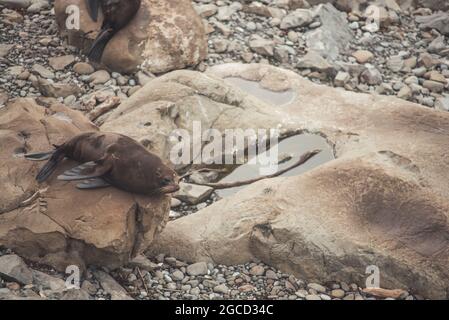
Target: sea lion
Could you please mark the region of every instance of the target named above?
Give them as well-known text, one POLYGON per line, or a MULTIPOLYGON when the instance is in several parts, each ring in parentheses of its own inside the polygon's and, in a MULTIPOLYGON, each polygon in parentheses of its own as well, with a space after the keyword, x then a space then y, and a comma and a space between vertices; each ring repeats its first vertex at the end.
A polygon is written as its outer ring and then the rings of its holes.
POLYGON ((81 165, 63 173, 57 179, 67 181, 86 180, 76 186, 81 189, 88 189, 104 187, 111 185, 129 192, 148 195, 172 193, 179 190, 178 179, 176 172, 164 164, 158 156, 150 152, 142 145, 136 141, 124 135, 113 133, 88 132, 77 135, 60 146, 56 146, 54 151, 24 155, 26 159, 37 161, 48 160, 36 177, 37 182, 41 183, 48 179, 62 160, 66 158, 80 162, 81 165))
POLYGON ((141 0, 85 0, 89 14, 94 21, 97 21, 99 7, 101 6, 104 18, 101 29, 90 49, 88 55, 89 59, 95 62, 100 62, 104 50, 108 42, 116 33, 127 25, 135 15, 139 9, 141 4, 141 0))

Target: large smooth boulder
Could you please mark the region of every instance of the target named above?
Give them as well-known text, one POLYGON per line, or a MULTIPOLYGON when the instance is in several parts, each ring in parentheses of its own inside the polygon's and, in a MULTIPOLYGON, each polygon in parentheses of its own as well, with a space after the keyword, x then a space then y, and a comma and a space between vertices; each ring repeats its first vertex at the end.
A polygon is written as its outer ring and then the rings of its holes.
POLYGON ((23 158, 23 153, 51 150, 53 144, 60 144, 80 132, 98 130, 91 122, 80 113, 72 110, 60 104, 53 104, 47 107, 40 106, 33 99, 17 99, 0 110, 0 182, 2 189, 0 196, 0 245, 8 247, 27 259, 51 265, 63 271, 69 265, 74 264, 84 268, 85 264, 103 266, 114 268, 127 263, 130 258, 147 248, 165 225, 168 219, 170 200, 170 196, 150 197, 134 195, 111 187, 103 189, 84 191, 77 189, 74 183, 61 182, 55 178, 61 172, 77 165, 74 161, 65 161, 48 182, 38 185, 35 180, 35 176, 44 163, 29 162, 23 158))
MULTIPOLYGON (((106 123, 115 124, 148 107, 166 104, 176 111, 173 122, 186 128, 192 119, 201 120, 205 128, 258 128, 279 127, 284 133, 313 132, 326 137, 335 152, 336 159, 297 177, 284 177, 258 182, 240 192, 198 212, 169 223, 150 250, 154 253, 165 253, 189 262, 210 261, 220 264, 233 264, 261 260, 286 272, 317 281, 353 281, 365 287, 366 268, 373 264, 380 268, 382 287, 410 289, 414 293, 433 298, 446 298, 449 286, 449 163, 446 152, 449 147, 449 114, 392 97, 356 93, 315 84, 292 72, 266 65, 227 64, 211 68, 207 74, 185 71, 174 72, 150 82, 132 98, 112 113, 106 123), (294 99, 282 105, 267 103, 224 80, 230 76, 258 82, 261 88, 275 93, 292 92, 294 99), (172 101, 168 97, 169 89, 174 92, 172 101)), ((141 133, 135 128, 140 128, 137 115, 123 130, 142 136, 157 136, 163 122, 156 118, 157 126, 148 126, 141 133)))
POLYGON ((310 51, 318 52, 323 57, 330 61, 338 60, 339 54, 348 51, 349 45, 353 37, 353 33, 350 29, 347 23, 346 14, 339 11, 331 4, 323 4, 315 9, 315 13, 321 23, 320 27, 306 32, 305 35, 307 45, 310 51))
POLYGON ((439 32, 444 35, 449 35, 449 13, 447 12, 440 12, 427 16, 420 16, 416 17, 416 21, 421 25, 419 25, 420 29, 428 30, 435 29, 439 32))
POLYGON ((115 131, 129 136, 139 141, 152 151, 168 159, 171 148, 177 141, 170 140, 170 134, 176 129, 185 129, 192 135, 194 122, 201 123, 201 130, 213 128, 223 131, 229 128, 248 128, 248 124, 251 124, 250 128, 264 128, 268 129, 276 127, 281 117, 276 115, 277 111, 272 109, 266 104, 245 93, 238 88, 226 84, 222 79, 202 73, 188 70, 178 70, 152 80, 126 100, 121 105, 105 116, 104 123, 101 127, 102 131, 115 131))
MULTIPOLYGON (((102 63, 112 70, 120 72, 133 72, 139 68, 154 73, 161 73, 176 69, 180 69, 197 64, 207 56, 207 39, 202 21, 195 11, 190 0, 142 0, 141 7, 137 14, 127 26, 116 34, 106 47, 102 59, 102 63)), ((84 0, 55 0, 55 12, 58 25, 62 34, 67 37, 68 43, 77 47, 87 52, 102 24, 102 17, 95 23, 88 14, 84 0), (66 8, 71 5, 79 6, 80 13, 80 29, 67 30, 66 23, 67 17, 66 8)))

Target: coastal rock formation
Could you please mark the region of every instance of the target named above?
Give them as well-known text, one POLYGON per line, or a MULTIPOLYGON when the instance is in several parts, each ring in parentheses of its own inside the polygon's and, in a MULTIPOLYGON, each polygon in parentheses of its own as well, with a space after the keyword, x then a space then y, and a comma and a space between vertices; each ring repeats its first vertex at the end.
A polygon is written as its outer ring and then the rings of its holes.
MULTIPOLYGON (((449 114, 431 110, 396 98, 354 93, 313 84, 292 72, 265 65, 229 64, 212 68, 210 79, 236 77, 259 82, 262 88, 274 91, 292 90, 296 97, 291 103, 277 107, 259 102, 259 112, 273 112, 270 121, 278 121, 285 132, 309 131, 322 134, 333 145, 337 159, 299 176, 271 179, 254 184, 239 193, 189 216, 170 222, 152 249, 187 261, 211 261, 222 264, 232 264, 261 260, 286 272, 324 282, 335 277, 364 286, 366 268, 373 264, 380 269, 382 287, 409 288, 426 297, 447 298, 449 250, 449 201, 449 164, 445 150, 449 148, 449 114)), ((238 119, 243 128, 254 126, 253 122, 243 123, 247 110, 240 105, 238 119)), ((236 92, 237 88, 223 82, 221 88, 222 92, 236 92)), ((244 93, 240 93, 234 100, 250 99, 244 93)), ((213 125, 219 128, 222 124, 219 118, 213 125)))
MULTIPOLYGON (((140 9, 132 21, 123 29, 118 32, 108 44, 103 54, 102 64, 114 71, 127 73, 135 71, 139 68, 154 73, 160 73, 195 65, 204 59, 207 53, 207 41, 203 25, 201 20, 194 10, 190 1, 186 0, 171 0, 167 1, 155 0, 143 0, 140 9)), ((61 34, 66 35, 69 43, 87 52, 101 26, 102 18, 95 22, 90 19, 84 0, 56 0, 55 5, 55 14, 61 34), (67 19, 71 17, 66 11, 69 6, 79 7, 80 17, 79 29, 67 29, 67 19)))
POLYGON ((98 130, 95 126, 80 113, 72 110, 60 104, 53 104, 46 108, 39 105, 32 99, 18 99, 9 103, 6 107, 0 110, 0 160, 0 180, 2 187, 0 198, 0 245, 10 248, 25 258, 63 270, 69 265, 77 265, 82 269, 87 265, 107 266, 112 268, 124 265, 132 257, 146 248, 163 228, 168 218, 170 198, 165 196, 157 197, 149 197, 133 195, 112 187, 86 191, 76 189, 74 184, 57 180, 55 176, 76 164, 71 161, 66 161, 46 184, 38 185, 35 180, 35 176, 42 164, 23 159, 23 153, 51 150, 53 144, 60 144, 74 135, 84 131, 98 130))

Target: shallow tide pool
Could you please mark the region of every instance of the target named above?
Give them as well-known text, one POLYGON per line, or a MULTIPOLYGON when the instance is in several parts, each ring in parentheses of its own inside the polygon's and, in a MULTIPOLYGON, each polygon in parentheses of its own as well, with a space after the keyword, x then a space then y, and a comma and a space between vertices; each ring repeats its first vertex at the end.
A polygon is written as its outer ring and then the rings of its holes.
MULTIPOLYGON (((332 148, 322 136, 314 134, 301 134, 295 135, 278 142, 278 160, 291 159, 278 165, 278 170, 281 170, 297 162, 300 156, 306 152, 318 149, 323 150, 304 164, 293 169, 280 176, 295 176, 312 169, 329 161, 335 159, 332 148)), ((260 170, 261 166, 259 163, 253 164, 246 163, 239 166, 231 173, 219 181, 222 182, 232 182, 246 180, 256 178, 260 176, 260 170)), ((216 193, 221 197, 226 197, 233 194, 246 187, 245 185, 241 187, 238 187, 220 190, 216 190, 216 193)))

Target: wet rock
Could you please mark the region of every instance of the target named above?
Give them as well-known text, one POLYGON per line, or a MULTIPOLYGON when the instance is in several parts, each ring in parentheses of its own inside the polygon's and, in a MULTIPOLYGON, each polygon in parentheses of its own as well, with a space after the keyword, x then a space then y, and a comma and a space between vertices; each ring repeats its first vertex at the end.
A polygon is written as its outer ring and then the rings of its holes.
POLYGON ((137 71, 136 77, 139 85, 140 84, 142 86, 146 85, 148 82, 152 80, 155 76, 151 74, 145 72, 139 71, 138 73, 137 71))
POLYGON ((338 11, 332 4, 328 3, 322 5, 317 9, 316 13, 321 24, 319 28, 306 32, 305 36, 308 48, 317 52, 322 56, 331 60, 332 61, 336 60, 339 54, 347 49, 350 42, 353 38, 353 34, 348 26, 345 13, 338 11))
POLYGON ((363 71, 360 76, 360 80, 364 83, 371 85, 377 85, 382 83, 382 75, 379 70, 373 67, 370 67, 363 71))
POLYGON ((32 71, 36 73, 42 77, 48 79, 53 79, 55 78, 55 74, 51 71, 42 65, 36 64, 32 66, 32 71))
POLYGON ((182 203, 181 201, 175 198, 172 198, 171 201, 170 207, 172 208, 176 208, 180 206, 182 203))
POLYGON ((93 84, 95 85, 99 84, 103 84, 110 80, 111 79, 111 75, 107 71, 103 70, 100 70, 93 73, 88 77, 88 81, 93 84))
POLYGON ((1 0, 0 3, 2 5, 6 7, 6 8, 17 9, 25 9, 29 7, 31 5, 32 1, 30 0, 1 0))
POLYGON ((387 62, 387 67, 394 72, 398 72, 403 68, 404 64, 403 58, 400 56, 392 56, 387 62))
POLYGON ((248 5, 244 5, 242 8, 242 12, 253 14, 270 18, 276 18, 281 19, 285 15, 282 10, 269 6, 267 6, 259 2, 253 2, 248 5))
POLYGON ((264 56, 273 56, 274 54, 274 42, 271 40, 264 39, 260 37, 254 37, 250 40, 249 44, 250 48, 255 52, 260 54, 264 56))
POLYGON ((177 270, 175 270, 172 274, 173 279, 176 281, 180 281, 184 279, 185 275, 181 271, 177 270))
POLYGON ((0 300, 26 300, 28 299, 19 296, 15 294, 10 290, 7 288, 0 288, 0 300))
POLYGON ((214 48, 216 53, 222 53, 226 51, 228 47, 229 43, 229 41, 224 39, 218 39, 213 42, 214 48))
POLYGON ((445 87, 445 83, 444 85, 443 83, 431 80, 427 80, 423 82, 423 87, 429 89, 431 92, 442 93, 445 87))
POLYGON ((34 285, 41 290, 45 290, 58 291, 60 292, 66 289, 66 285, 65 281, 61 279, 47 274, 37 270, 32 270, 33 282, 34 285))
POLYGON ((397 95, 398 97, 399 98, 407 100, 411 98, 412 96, 412 91, 410 87, 405 85, 399 91, 397 95))
POLYGON ((309 283, 308 286, 309 289, 312 289, 319 293, 326 293, 326 288, 323 286, 319 284, 315 283, 309 283))
POLYGON ((0 91, 0 107, 6 106, 4 105, 8 102, 9 98, 8 94, 5 91, 1 90, 0 91))
POLYGON ((336 289, 331 291, 331 295, 332 297, 340 299, 344 297, 345 296, 345 292, 343 290, 339 289, 336 289))
POLYGON ((143 270, 152 271, 158 268, 157 264, 154 263, 149 260, 149 259, 142 255, 138 255, 129 262, 129 265, 133 267, 137 267, 143 270))
POLYGON ((84 280, 81 285, 81 289, 83 289, 83 290, 91 295, 95 295, 98 291, 98 287, 91 282, 92 281, 84 280))
POLYGON ((16 281, 20 283, 25 285, 33 283, 33 274, 31 270, 27 266, 23 260, 19 256, 15 255, 6 255, 0 257, 0 275, 5 278, 11 281, 16 281))
POLYGON ((306 26, 313 22, 314 18, 314 16, 311 10, 299 9, 297 9, 283 18, 280 25, 280 28, 286 30, 284 29, 289 29, 293 28, 306 26))
POLYGON ((222 285, 218 285, 213 288, 213 291, 217 293, 226 294, 229 292, 229 288, 224 284, 220 284, 222 285))
POLYGON ((334 72, 334 68, 329 62, 316 52, 314 51, 309 51, 306 55, 299 60, 297 64, 297 68, 302 69, 309 69, 314 70, 328 74, 330 74, 334 72))
POLYGON ((440 12, 427 16, 418 16, 416 17, 416 21, 420 24, 419 26, 420 28, 425 30, 430 29, 434 29, 438 30, 441 34, 448 35, 449 35, 449 13, 445 12, 440 12))
POLYGON ((380 288, 366 288, 362 290, 364 291, 363 292, 367 294, 382 298, 390 298, 397 299, 404 298, 409 294, 404 290, 399 289, 391 290, 380 288))
POLYGON ((0 58, 5 57, 9 54, 9 53, 14 47, 14 45, 10 44, 0 44, 0 58))
POLYGON ((204 275, 208 274, 208 270, 207 263, 205 262, 200 262, 192 264, 188 266, 187 267, 187 274, 191 276, 197 276, 204 275))
POLYGON ((265 272, 264 268, 261 266, 257 265, 253 267, 252 267, 250 271, 250 274, 257 276, 260 276, 264 274, 265 272))
POLYGON ((47 9, 50 7, 50 3, 48 1, 44 0, 33 0, 32 4, 27 8, 27 12, 32 13, 38 13, 43 10, 47 9))
POLYGON ((340 87, 344 87, 345 85, 350 79, 351 78, 349 73, 345 72, 338 72, 334 80, 334 82, 335 86, 340 87))
POLYGON ((86 300, 91 300, 89 293, 82 289, 71 289, 66 291, 65 291, 60 298, 57 299, 60 300, 69 300, 71 301, 76 300, 74 301, 79 300, 83 301, 86 300))
POLYGON ((74 84, 64 83, 55 83, 50 80, 42 79, 44 78, 39 78, 37 83, 37 87, 44 97, 52 97, 57 98, 61 97, 64 98, 72 95, 76 95, 80 93, 80 89, 78 85, 74 84))
POLYGON ((423 66, 427 68, 431 68, 440 62, 430 54, 426 52, 424 52, 419 55, 418 64, 419 66, 423 66))
POLYGON ((6 24, 12 25, 16 25, 23 22, 25 20, 24 19, 23 15, 16 11, 7 9, 3 9, 2 12, 2 22, 6 24))
POLYGON ((444 36, 440 36, 436 38, 429 44, 428 49, 428 51, 431 53, 439 53, 448 47, 446 46, 444 36))
POLYGON ((111 295, 111 300, 133 300, 128 294, 125 289, 121 286, 108 274, 102 271, 99 270, 94 272, 95 277, 96 277, 104 291, 111 295))
POLYGON ((437 99, 435 105, 436 109, 443 111, 449 111, 449 96, 447 95, 444 96, 437 99))
POLYGON ((205 4, 203 5, 195 6, 195 9, 198 14, 203 18, 206 18, 212 16, 216 14, 218 10, 218 7, 214 4, 205 4))
POLYGON ((95 72, 95 70, 90 64, 83 62, 77 62, 73 67, 73 71, 81 75, 89 75, 95 72))
POLYGON ((75 62, 75 57, 72 55, 64 55, 66 56, 62 56, 51 58, 49 60, 49 64, 53 69, 58 71, 63 70, 70 65, 75 62))
POLYGON ((440 82, 441 83, 445 85, 448 82, 444 75, 440 73, 437 71, 432 71, 427 74, 423 75, 427 78, 432 81, 440 82))
POLYGON ((209 187, 186 183, 180 183, 180 189, 174 196, 181 201, 186 202, 190 204, 197 204, 203 201, 209 197, 213 191, 213 188, 209 187))
POLYGON ((276 273, 272 270, 267 270, 265 274, 265 275, 268 279, 277 280, 279 279, 276 273))
POLYGON ((440 1, 441 0, 416 0, 415 3, 416 3, 416 7, 421 7, 429 8, 435 11, 441 10, 442 11, 448 11, 449 9, 449 3, 440 1))
POLYGON ((364 63, 368 62, 373 59, 374 55, 370 51, 364 50, 358 50, 352 54, 356 59, 358 63, 364 64, 364 63))

